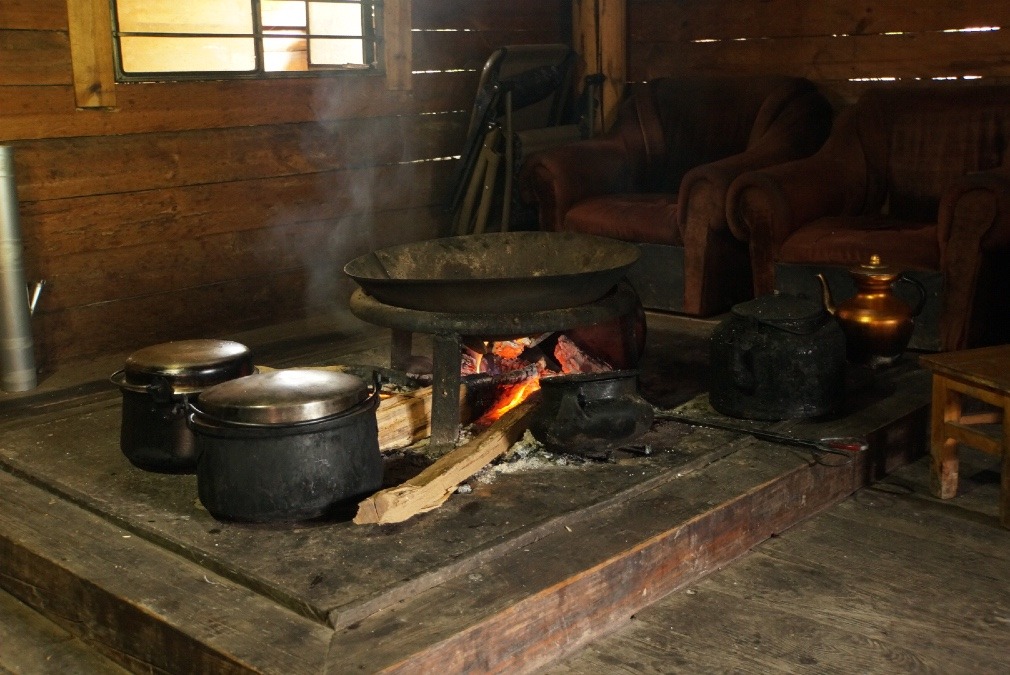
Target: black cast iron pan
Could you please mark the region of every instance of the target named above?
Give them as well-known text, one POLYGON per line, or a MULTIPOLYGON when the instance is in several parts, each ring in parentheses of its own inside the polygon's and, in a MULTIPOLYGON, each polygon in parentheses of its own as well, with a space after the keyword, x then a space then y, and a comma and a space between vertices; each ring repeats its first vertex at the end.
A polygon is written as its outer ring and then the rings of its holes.
POLYGON ((597 236, 563 232, 507 232, 469 235, 428 240, 391 247, 366 254, 346 264, 344 271, 368 294, 388 305, 424 311, 466 313, 513 313, 568 308, 596 301, 612 289, 639 258, 639 250, 634 244, 597 236))

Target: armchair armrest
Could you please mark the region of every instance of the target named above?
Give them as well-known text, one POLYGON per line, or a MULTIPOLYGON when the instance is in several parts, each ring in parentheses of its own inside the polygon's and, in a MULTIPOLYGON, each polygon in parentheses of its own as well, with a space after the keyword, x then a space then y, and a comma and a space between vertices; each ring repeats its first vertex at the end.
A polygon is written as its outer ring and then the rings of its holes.
POLYGON ((726 215, 730 231, 738 240, 749 242, 755 293, 765 294, 774 291, 774 265, 778 250, 789 235, 806 223, 823 216, 850 212, 863 206, 866 182, 862 164, 856 169, 852 162, 823 151, 809 157, 742 174, 731 184, 726 199, 726 215))
POLYGON ((820 154, 742 174, 729 187, 726 204, 728 224, 735 237, 745 242, 759 236, 779 245, 802 224, 827 215, 844 213, 850 210, 853 187, 862 188, 865 180, 846 177, 851 173, 845 162, 820 154))
POLYGON ((541 229, 550 231, 559 229, 568 210, 576 203, 590 197, 629 190, 633 172, 625 146, 619 138, 611 136, 574 142, 532 155, 524 164, 520 178, 522 199, 538 204, 541 229))
POLYGON ((975 232, 981 247, 985 249, 1001 248, 1010 246, 1010 169, 1001 168, 967 174, 946 190, 941 197, 938 219, 938 237, 942 252, 950 240, 966 227, 975 232))
POLYGON ((678 222, 683 236, 689 221, 696 222, 696 215, 699 209, 699 201, 707 202, 702 206, 706 212, 711 211, 711 216, 705 219, 704 226, 718 231, 727 228, 726 209, 726 199, 731 185, 740 175, 797 159, 794 153, 785 148, 762 148, 758 147, 747 151, 691 169, 682 180, 678 196, 678 222))
POLYGON ((964 309, 973 307, 984 251, 1010 247, 1010 173, 1004 168, 967 174, 942 194, 938 215, 937 234, 945 285, 944 299, 940 319, 940 337, 943 350, 963 349, 968 342, 971 312, 964 309))

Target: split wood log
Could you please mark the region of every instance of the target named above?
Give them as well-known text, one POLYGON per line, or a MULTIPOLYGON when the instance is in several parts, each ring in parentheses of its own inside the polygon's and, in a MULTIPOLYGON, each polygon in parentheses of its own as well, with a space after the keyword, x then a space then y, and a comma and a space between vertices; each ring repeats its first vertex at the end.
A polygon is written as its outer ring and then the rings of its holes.
POLYGON ((353 522, 357 524, 384 524, 402 522, 418 514, 435 509, 445 502, 460 483, 470 477, 497 457, 507 451, 523 434, 527 427, 527 419, 538 404, 541 395, 537 392, 505 414, 485 431, 470 441, 446 454, 419 474, 398 486, 380 491, 361 502, 353 522))
POLYGON ((392 450, 406 447, 430 436, 430 424, 432 400, 432 387, 428 386, 408 394, 394 394, 381 398, 376 413, 380 451, 392 450))

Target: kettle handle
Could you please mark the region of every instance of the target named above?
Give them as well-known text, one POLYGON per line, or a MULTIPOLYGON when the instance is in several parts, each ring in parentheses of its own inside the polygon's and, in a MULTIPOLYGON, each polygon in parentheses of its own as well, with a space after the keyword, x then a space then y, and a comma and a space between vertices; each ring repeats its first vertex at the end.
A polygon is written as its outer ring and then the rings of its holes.
POLYGON ((918 291, 919 295, 919 299, 911 311, 913 317, 917 317, 923 309, 927 298, 927 292, 923 284, 918 280, 903 273, 899 276, 898 281, 903 281, 908 282, 914 285, 918 291))

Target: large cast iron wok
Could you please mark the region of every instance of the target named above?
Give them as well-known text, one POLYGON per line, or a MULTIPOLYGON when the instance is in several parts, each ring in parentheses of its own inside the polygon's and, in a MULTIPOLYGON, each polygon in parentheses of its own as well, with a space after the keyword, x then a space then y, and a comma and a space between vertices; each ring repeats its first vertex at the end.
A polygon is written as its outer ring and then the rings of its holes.
POLYGON ((369 253, 346 264, 344 271, 359 284, 364 292, 387 305, 425 311, 468 313, 503 313, 526 312, 572 307, 598 300, 614 287, 639 257, 639 249, 632 244, 606 238, 574 233, 535 232, 509 232, 468 235, 430 240, 396 246, 369 253))

